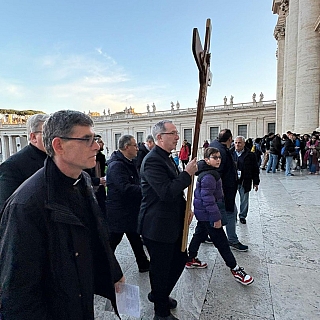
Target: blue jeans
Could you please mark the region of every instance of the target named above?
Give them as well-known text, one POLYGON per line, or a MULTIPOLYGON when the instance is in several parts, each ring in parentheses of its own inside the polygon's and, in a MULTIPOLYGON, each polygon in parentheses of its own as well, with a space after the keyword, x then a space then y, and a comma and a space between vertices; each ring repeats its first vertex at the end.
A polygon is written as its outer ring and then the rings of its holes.
POLYGON ((293 158, 292 156, 286 156, 286 165, 285 174, 286 176, 290 176, 291 174, 291 169, 290 169, 293 158))
POLYGON ((238 185, 238 190, 240 197, 240 207, 239 218, 245 218, 247 217, 249 201, 249 192, 245 193, 244 187, 242 185, 238 185))
POLYGON ((237 209, 235 205, 233 212, 227 211, 226 210, 227 223, 226 227, 226 231, 228 238, 229 242, 235 244, 239 242, 236 232, 236 221, 237 209))
POLYGON ((278 161, 278 155, 274 154, 269 153, 271 154, 269 154, 269 159, 266 172, 270 172, 272 166, 272 172, 275 173, 276 171, 276 169, 278 161))

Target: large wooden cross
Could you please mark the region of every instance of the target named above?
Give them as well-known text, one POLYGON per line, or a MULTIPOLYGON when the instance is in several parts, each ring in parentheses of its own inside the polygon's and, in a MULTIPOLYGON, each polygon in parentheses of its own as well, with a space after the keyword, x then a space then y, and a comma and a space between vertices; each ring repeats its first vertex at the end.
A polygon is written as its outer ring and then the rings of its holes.
MULTIPOLYGON (((191 159, 193 159, 197 156, 199 140, 200 128, 202 122, 204 109, 205 107, 207 92, 207 87, 211 85, 211 81, 212 75, 210 71, 210 60, 211 56, 209 52, 210 48, 211 26, 211 20, 207 18, 206 25, 205 40, 203 49, 202 47, 197 27, 193 29, 192 50, 197 66, 199 70, 199 81, 200 85, 197 106, 197 111, 194 132, 193 145, 192 150, 192 154, 191 159)), ((186 250, 187 246, 189 226, 189 217, 191 209, 193 190, 194 180, 194 176, 192 176, 192 181, 188 188, 187 197, 187 201, 184 222, 184 226, 182 243, 181 250, 183 253, 186 250)))

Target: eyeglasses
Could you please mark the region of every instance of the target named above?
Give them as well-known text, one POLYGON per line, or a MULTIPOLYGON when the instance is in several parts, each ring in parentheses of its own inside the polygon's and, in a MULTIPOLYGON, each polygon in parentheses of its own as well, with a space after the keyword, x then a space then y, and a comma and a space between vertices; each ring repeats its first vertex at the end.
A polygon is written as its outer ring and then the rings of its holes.
POLYGON ((177 135, 181 134, 177 131, 174 131, 170 132, 164 132, 160 133, 162 134, 173 135, 171 136, 175 135, 177 135))
POLYGON ((218 160, 219 159, 220 161, 222 157, 220 156, 210 156, 211 159, 218 160))
POLYGON ((67 140, 85 141, 86 141, 86 143, 87 147, 91 147, 92 146, 94 142, 98 142, 100 138, 100 137, 95 136, 91 136, 91 137, 84 138, 70 137, 59 137, 60 139, 67 140))
POLYGON ((43 131, 35 131, 32 133, 39 133, 43 134, 43 131))

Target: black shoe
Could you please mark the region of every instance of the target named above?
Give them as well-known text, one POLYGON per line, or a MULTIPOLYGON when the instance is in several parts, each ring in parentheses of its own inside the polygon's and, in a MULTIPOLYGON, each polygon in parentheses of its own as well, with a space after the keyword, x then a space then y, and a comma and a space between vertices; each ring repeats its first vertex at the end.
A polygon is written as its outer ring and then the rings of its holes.
POLYGON ((240 218, 240 223, 245 224, 246 224, 246 219, 244 218, 240 218))
MULTIPOLYGON (((168 298, 169 302, 169 308, 171 309, 175 309, 177 306, 177 300, 174 299, 170 297, 168 298)), ((153 303, 154 303, 154 298, 152 293, 150 292, 148 295, 148 300, 153 303)))
POLYGON ((229 242, 229 246, 239 251, 244 252, 248 251, 248 246, 244 245, 239 242, 235 244, 229 242))
POLYGON ((163 317, 156 315, 154 316, 153 320, 180 320, 171 314, 169 316, 163 317))
POLYGON ((262 167, 261 168, 262 170, 266 170, 266 168, 262 167))

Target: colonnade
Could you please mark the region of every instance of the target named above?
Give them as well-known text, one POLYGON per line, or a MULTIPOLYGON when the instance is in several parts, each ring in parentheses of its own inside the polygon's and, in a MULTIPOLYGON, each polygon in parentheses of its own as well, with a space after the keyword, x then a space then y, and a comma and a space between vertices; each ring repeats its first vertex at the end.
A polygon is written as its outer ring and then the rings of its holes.
POLYGON ((0 137, 1 146, 0 155, 0 162, 6 159, 11 155, 15 153, 20 150, 28 144, 27 137, 26 135, 6 134, 1 134, 0 137))
POLYGON ((320 0, 273 0, 273 4, 272 9, 274 14, 278 14, 278 20, 274 32, 274 36, 278 43, 277 56, 277 105, 276 116, 277 132, 283 132, 289 130, 293 130, 298 133, 309 132, 314 130, 319 127, 320 117, 320 0))

